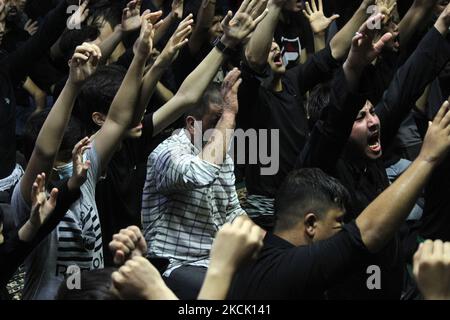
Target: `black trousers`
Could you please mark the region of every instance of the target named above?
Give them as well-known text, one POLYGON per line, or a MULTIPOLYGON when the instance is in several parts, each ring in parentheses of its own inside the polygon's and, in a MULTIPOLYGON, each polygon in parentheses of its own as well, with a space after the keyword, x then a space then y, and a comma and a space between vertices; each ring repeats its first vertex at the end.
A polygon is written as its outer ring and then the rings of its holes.
POLYGON ((166 284, 174 293, 180 300, 196 300, 199 293, 204 280, 206 274, 207 268, 203 267, 191 266, 182 266, 172 271, 169 277, 164 277, 166 284))

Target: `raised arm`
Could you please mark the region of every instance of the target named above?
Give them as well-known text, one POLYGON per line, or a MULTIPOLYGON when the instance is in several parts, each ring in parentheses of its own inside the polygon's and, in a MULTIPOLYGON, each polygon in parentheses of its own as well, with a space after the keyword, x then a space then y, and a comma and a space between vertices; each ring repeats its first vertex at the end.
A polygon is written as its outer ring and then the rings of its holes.
POLYGON ((95 144, 96 151, 99 157, 102 171, 105 170, 113 154, 122 140, 127 130, 131 127, 138 100, 141 83, 144 72, 146 61, 152 49, 154 32, 153 26, 150 21, 151 17, 151 12, 143 17, 140 37, 137 41, 136 53, 123 81, 113 101, 104 124, 93 139, 95 144))
MULTIPOLYGON (((105 63, 109 58, 119 44, 127 35, 136 31, 140 29, 141 25, 141 17, 140 13, 141 7, 141 0, 134 0, 129 2, 123 10, 122 15, 122 19, 120 24, 116 26, 113 33, 102 42, 99 46, 102 52, 102 58, 101 63, 105 63)), ((161 11, 153 13, 156 19, 163 15, 161 11)), ((150 10, 146 10, 142 15, 142 17, 150 13, 150 10)))
POLYGON ((184 7, 184 0, 173 0, 172 5, 171 12, 162 20, 160 25, 155 32, 154 41, 155 44, 158 44, 160 41, 165 35, 172 25, 181 19, 183 15, 184 7))
MULTIPOLYGON (((188 15, 179 25, 175 32, 168 42, 166 46, 157 59, 151 68, 143 78, 141 92, 138 107, 134 121, 135 126, 140 122, 151 99, 157 87, 159 81, 168 68, 176 57, 181 48, 186 45, 188 36, 191 32, 192 28, 191 26, 193 22, 192 15, 188 15)), ((159 109, 153 116, 153 123, 154 127, 153 131, 153 135, 156 135, 171 123, 175 121, 178 118, 173 118, 178 114, 173 110, 167 110, 167 106, 166 106, 159 109)))
POLYGON ((407 45, 411 38, 417 31, 421 26, 421 25, 432 13, 433 9, 439 0, 415 0, 411 7, 401 21, 399 25, 399 30, 401 46, 407 45))
POLYGON ((352 43, 352 39, 355 34, 358 30, 361 25, 367 20, 368 16, 368 7, 374 4, 375 0, 363 0, 360 6, 352 17, 345 25, 333 38, 330 42, 330 45, 332 52, 333 57, 338 60, 343 60, 346 56, 352 43))
POLYGON ((94 45, 85 43, 77 48, 74 55, 70 63, 70 74, 66 84, 58 99, 49 114, 40 131, 32 154, 24 175, 20 183, 21 192, 26 203, 30 205, 31 201, 29 191, 37 174, 43 172, 49 176, 59 150, 64 134, 66 128, 69 121, 76 98, 82 85, 87 78, 94 73, 101 55, 100 49, 94 45))
POLYGON ((238 99, 237 95, 239 86, 242 80, 240 78, 240 71, 237 69, 233 69, 227 76, 224 81, 222 87, 222 94, 224 103, 222 115, 217 124, 208 142, 200 154, 200 158, 208 162, 219 166, 222 165, 225 160, 234 132, 236 121, 236 116, 238 112, 238 99))
POLYGON ((207 39, 208 39, 208 31, 212 25, 215 13, 216 5, 216 0, 202 0, 197 16, 196 22, 191 38, 189 42, 189 49, 192 55, 194 55, 198 53, 207 39))
POLYGON ((257 72, 261 72, 267 63, 267 59, 269 55, 276 27, 279 21, 282 9, 286 2, 286 0, 268 0, 267 7, 269 11, 265 19, 259 24, 245 48, 245 57, 250 67, 257 72))
POLYGON ((450 59, 450 43, 446 38, 450 24, 450 5, 448 5, 433 27, 422 40, 414 52, 408 59, 406 63, 397 71, 389 87, 384 94, 382 100, 376 107, 376 112, 381 122, 381 127, 382 143, 389 143, 396 134, 401 123, 406 116, 414 106, 416 102, 426 88, 439 74, 450 59))
POLYGON ((361 233, 362 239, 366 247, 372 252, 376 252, 382 248, 398 230, 404 220, 408 215, 432 174, 433 170, 443 161, 450 150, 450 114, 449 110, 450 104, 447 100, 441 108, 429 129, 423 143, 422 149, 418 157, 411 165, 392 185, 373 201, 361 214, 356 220, 361 233))
POLYGON ((326 44, 326 32, 329 27, 333 21, 340 17, 338 15, 334 15, 329 18, 326 17, 323 10, 323 0, 318 0, 318 6, 315 0, 311 0, 311 6, 309 2, 306 2, 306 9, 302 12, 308 20, 310 24, 312 30, 314 34, 314 45, 315 53, 325 48, 326 44))
MULTIPOLYGON (((154 116, 154 121, 155 125, 154 132, 159 132, 172 122, 181 116, 187 110, 197 104, 206 89, 213 79, 226 57, 224 53, 215 47, 208 55, 184 81, 175 96, 157 111, 154 116)), ((266 16, 267 11, 264 11, 261 15, 257 15, 264 4, 257 0, 245 0, 233 18, 230 11, 222 22, 222 26, 224 30, 224 34, 221 40, 223 44, 229 48, 234 48, 247 37, 266 16)))
POLYGON ((366 93, 362 91, 365 89, 360 84, 364 82, 361 78, 366 67, 380 54, 383 47, 393 36, 389 33, 385 34, 377 43, 372 43, 377 31, 368 27, 373 23, 381 21, 385 16, 379 14, 370 18, 362 25, 357 33, 353 38, 352 46, 349 55, 342 68, 335 76, 331 90, 330 104, 322 110, 324 113, 322 119, 317 122, 296 164, 297 168, 306 167, 320 168, 329 174, 333 174, 332 170, 335 166, 336 162, 341 155, 344 149, 352 130, 353 124, 359 111, 364 105, 366 101, 366 93))

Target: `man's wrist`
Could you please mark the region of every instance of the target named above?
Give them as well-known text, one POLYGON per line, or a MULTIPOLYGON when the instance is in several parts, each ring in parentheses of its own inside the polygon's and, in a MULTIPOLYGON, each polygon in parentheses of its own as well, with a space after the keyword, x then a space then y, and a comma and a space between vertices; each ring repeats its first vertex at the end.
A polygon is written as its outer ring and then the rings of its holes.
POLYGON ((77 82, 72 81, 69 74, 69 77, 66 83, 66 87, 67 89, 73 91, 76 95, 80 91, 85 81, 77 82))
POLYGON ((364 67, 361 65, 351 64, 353 63, 348 62, 348 60, 346 60, 343 65, 343 68, 346 74, 350 73, 355 76, 361 76, 363 72, 365 67, 364 67))
POLYGON ((226 48, 233 49, 239 45, 240 41, 236 39, 231 39, 225 35, 223 35, 220 39, 220 41, 226 48))
POLYGON ((67 186, 70 192, 71 191, 76 191, 80 189, 81 185, 81 184, 78 183, 76 177, 75 179, 73 175, 69 180, 68 179, 67 186))
POLYGON ((222 118, 226 120, 235 121, 235 120, 237 113, 236 111, 230 109, 232 108, 225 106, 222 114, 222 118))
POLYGON ((20 229, 18 233, 19 239, 24 242, 31 242, 35 236, 41 226, 40 223, 34 222, 32 222, 32 218, 30 218, 20 229))
POLYGON ((322 31, 314 32, 314 36, 316 37, 325 38, 326 34, 325 30, 320 30, 322 31))

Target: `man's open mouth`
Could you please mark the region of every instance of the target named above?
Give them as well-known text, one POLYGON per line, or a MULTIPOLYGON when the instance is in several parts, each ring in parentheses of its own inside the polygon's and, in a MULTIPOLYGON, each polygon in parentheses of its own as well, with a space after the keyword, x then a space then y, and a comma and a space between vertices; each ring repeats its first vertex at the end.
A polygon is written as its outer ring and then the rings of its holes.
POLYGON ((275 65, 280 66, 284 65, 283 64, 281 53, 277 53, 276 55, 275 53, 273 60, 275 64, 275 65))
POLYGON ((377 132, 372 133, 368 138, 368 146, 370 150, 377 153, 381 151, 380 135, 378 130, 377 132))

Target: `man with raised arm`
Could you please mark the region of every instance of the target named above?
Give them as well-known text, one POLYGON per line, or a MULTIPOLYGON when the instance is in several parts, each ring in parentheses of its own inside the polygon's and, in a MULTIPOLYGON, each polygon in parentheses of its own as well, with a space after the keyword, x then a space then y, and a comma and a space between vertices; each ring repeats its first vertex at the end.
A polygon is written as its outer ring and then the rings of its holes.
POLYGON ((225 223, 244 213, 240 207, 235 188, 234 166, 231 157, 227 154, 234 131, 236 114, 238 110, 237 91, 240 84, 240 72, 234 69, 226 78, 222 88, 210 84, 218 69, 226 57, 226 53, 233 49, 251 33, 267 12, 261 13, 261 3, 257 0, 245 0, 234 16, 229 12, 222 23, 224 34, 221 41, 183 83, 178 92, 163 108, 165 112, 155 113, 154 120, 159 121, 166 112, 175 113, 180 112, 182 106, 189 106, 193 109, 186 113, 186 127, 159 145, 149 157, 146 183, 144 189, 142 211, 144 232, 149 248, 149 255, 170 259, 170 263, 165 275, 168 285, 180 299, 196 299, 209 262, 209 254, 216 231, 225 223))

